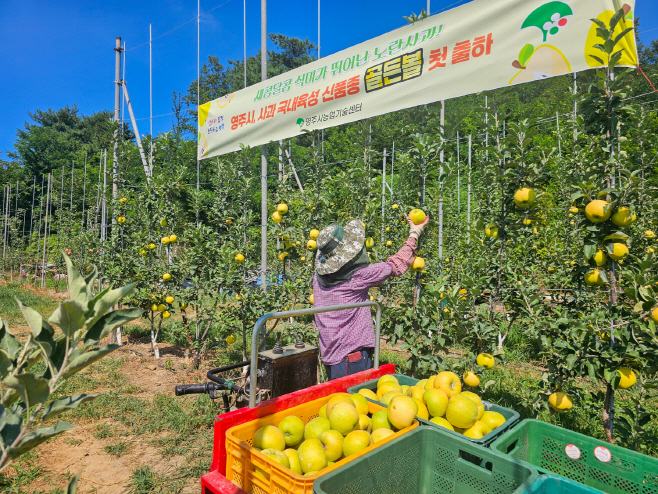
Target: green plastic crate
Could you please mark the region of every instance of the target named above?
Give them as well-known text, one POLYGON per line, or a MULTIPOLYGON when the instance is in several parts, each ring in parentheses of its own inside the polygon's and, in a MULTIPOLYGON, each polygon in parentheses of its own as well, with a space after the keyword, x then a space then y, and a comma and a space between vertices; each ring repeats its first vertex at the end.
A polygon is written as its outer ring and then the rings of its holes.
POLYGON ((532 466, 522 464, 516 460, 460 438, 449 435, 436 428, 422 426, 317 479, 313 484, 314 494, 520 494, 525 492, 539 475, 532 466))
POLYGON ((492 444, 491 448, 535 467, 541 473, 549 472, 563 476, 585 485, 610 494, 658 494, 658 459, 651 457, 537 420, 525 420, 500 437, 492 444))
POLYGON ((601 491, 580 484, 561 476, 548 474, 546 475, 540 475, 534 483, 529 488, 524 494, 601 494, 601 491))
MULTIPOLYGON (((520 418, 519 414, 515 411, 483 400, 485 411, 494 411, 500 413, 506 419, 505 423, 480 439, 474 439, 466 438, 461 434, 441 427, 429 421, 418 418, 421 425, 438 428, 455 436, 483 446, 488 446, 493 443, 496 439, 519 422, 520 418)), ((376 393, 377 384, 377 380, 372 380, 348 388, 347 392, 351 394, 356 393, 362 389, 369 389, 376 393)), ((397 378, 400 385, 414 385, 420 380, 408 376, 397 374, 392 374, 397 378)), ((369 399, 375 403, 384 406, 381 402, 369 399)))

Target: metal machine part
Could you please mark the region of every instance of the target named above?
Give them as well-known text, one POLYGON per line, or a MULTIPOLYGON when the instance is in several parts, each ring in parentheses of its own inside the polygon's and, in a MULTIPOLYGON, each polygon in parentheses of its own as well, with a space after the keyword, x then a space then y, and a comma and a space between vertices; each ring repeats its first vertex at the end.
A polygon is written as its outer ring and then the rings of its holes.
POLYGON ((256 371, 258 368, 258 337, 261 327, 269 320, 328 312, 365 307, 372 307, 376 308, 375 324, 375 346, 373 367, 376 371, 379 367, 379 349, 381 326, 381 307, 377 302, 371 301, 366 302, 320 307, 272 313, 261 316, 256 323, 252 335, 251 358, 251 377, 249 385, 249 407, 253 409, 256 405, 256 396, 257 380, 256 371))
POLYGON ((258 353, 258 388, 262 391, 269 390, 269 398, 273 398, 318 384, 317 383, 318 348, 313 346, 305 345, 303 349, 297 348, 295 344, 282 347, 278 344, 273 349, 258 353))
POLYGON ((296 340, 294 344, 282 347, 279 333, 275 348, 258 353, 258 336, 261 328, 268 320, 277 319, 372 306, 376 309, 375 322, 375 344, 373 369, 379 369, 381 318, 381 308, 377 302, 370 301, 361 303, 338 305, 272 313, 263 315, 255 324, 252 336, 251 360, 237 363, 211 370, 206 374, 211 383, 176 386, 176 396, 189 394, 208 393, 213 400, 222 395, 224 407, 228 409, 228 400, 227 393, 235 394, 235 407, 240 408, 247 406, 254 408, 256 403, 316 385, 317 381, 318 348, 305 344, 297 334, 293 333, 296 340), (242 387, 235 384, 233 379, 221 379, 217 374, 245 366, 250 363, 249 374, 240 378, 249 380, 242 387))

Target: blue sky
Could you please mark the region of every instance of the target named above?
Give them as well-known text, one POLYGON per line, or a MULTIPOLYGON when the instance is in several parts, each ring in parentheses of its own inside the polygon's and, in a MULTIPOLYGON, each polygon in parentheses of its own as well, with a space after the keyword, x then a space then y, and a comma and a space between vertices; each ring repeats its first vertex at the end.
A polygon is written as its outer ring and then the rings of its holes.
MULTIPOLYGON (((28 119, 27 112, 76 104, 83 114, 113 108, 114 44, 117 35, 127 42, 126 77, 141 134, 149 133, 149 45, 139 46, 148 41, 149 23, 153 24, 154 38, 196 17, 197 0, 6 0, 0 0, 0 58, 3 92, 0 102, 0 157, 6 157, 5 151, 13 147, 16 131, 28 119)), ((427 0, 322 0, 321 15, 322 56, 328 55, 406 24, 402 17, 427 6, 427 0)), ((153 115, 161 115, 171 112, 171 91, 184 91, 197 75, 197 29, 195 20, 153 42, 153 115)), ((201 12, 221 6, 201 18, 201 60, 216 54, 224 64, 228 58, 241 58, 243 51, 243 0, 201 0, 201 12)), ((268 5, 268 31, 317 41, 317 0, 269 0, 268 5)), ((654 0, 637 0, 636 4, 645 43, 658 36, 658 3, 654 0)), ((260 0, 247 0, 247 55, 255 54, 260 47, 260 0)), ((154 119, 154 133, 169 130, 172 120, 169 115, 154 119)), ((454 4, 458 0, 431 0, 431 11, 435 12, 454 4)))

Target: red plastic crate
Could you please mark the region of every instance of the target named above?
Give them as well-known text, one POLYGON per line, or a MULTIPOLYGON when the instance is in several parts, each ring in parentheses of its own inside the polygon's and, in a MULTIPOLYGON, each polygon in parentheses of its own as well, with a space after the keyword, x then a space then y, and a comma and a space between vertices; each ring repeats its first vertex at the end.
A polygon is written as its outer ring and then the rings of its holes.
POLYGON ((307 388, 260 403, 254 408, 242 408, 222 415, 218 415, 215 419, 213 447, 213 457, 209 474, 204 475, 201 479, 202 494, 244 494, 244 492, 225 478, 227 457, 225 446, 227 430, 234 426, 243 424, 250 421, 338 392, 344 392, 350 387, 372 379, 376 379, 386 374, 391 374, 395 372, 395 364, 382 365, 378 370, 371 369, 307 388))

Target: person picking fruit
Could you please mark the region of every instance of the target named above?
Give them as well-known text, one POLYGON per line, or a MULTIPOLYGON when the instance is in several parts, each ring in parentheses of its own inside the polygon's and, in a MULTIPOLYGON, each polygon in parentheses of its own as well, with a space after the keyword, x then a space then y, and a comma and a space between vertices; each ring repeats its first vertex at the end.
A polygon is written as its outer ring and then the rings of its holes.
MULTIPOLYGON (((400 276, 406 272, 414 261, 417 242, 429 220, 426 215, 418 225, 409 218, 410 234, 400 250, 385 262, 370 264, 365 242, 365 227, 361 220, 356 219, 348 223, 344 228, 336 224, 332 224, 322 229, 317 238, 317 248, 316 275, 313 282, 314 306, 318 307, 365 302, 369 300, 368 289, 379 285, 388 278, 400 276)), ((370 307, 316 314, 315 319, 319 334, 321 356, 329 381, 371 368, 375 339, 370 307)))

